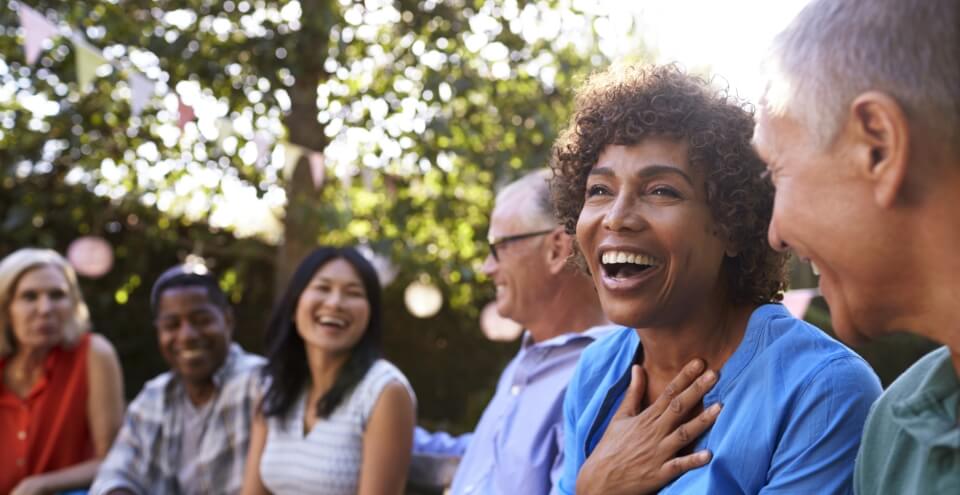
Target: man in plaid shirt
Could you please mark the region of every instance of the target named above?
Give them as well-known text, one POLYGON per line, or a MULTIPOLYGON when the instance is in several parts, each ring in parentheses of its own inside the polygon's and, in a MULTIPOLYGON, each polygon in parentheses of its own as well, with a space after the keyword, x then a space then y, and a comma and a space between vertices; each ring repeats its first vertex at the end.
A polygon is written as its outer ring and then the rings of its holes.
POLYGON ((170 269, 158 278, 151 292, 151 302, 161 353, 172 369, 147 383, 125 413, 124 423, 91 488, 91 494, 184 494, 215 493, 232 494, 240 492, 253 408, 257 395, 258 371, 264 359, 243 351, 238 345, 231 343, 233 316, 226 298, 214 277, 194 267, 180 265, 170 269))

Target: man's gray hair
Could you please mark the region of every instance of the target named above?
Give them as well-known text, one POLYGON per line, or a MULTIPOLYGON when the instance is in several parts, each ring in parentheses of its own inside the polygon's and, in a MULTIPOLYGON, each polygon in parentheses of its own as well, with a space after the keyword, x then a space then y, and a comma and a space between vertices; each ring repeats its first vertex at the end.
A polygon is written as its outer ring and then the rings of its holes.
POLYGON ((960 134, 960 5, 959 0, 815 0, 806 6, 786 30, 775 39, 768 62, 771 77, 764 99, 765 108, 777 115, 788 115, 799 120, 817 138, 819 146, 826 146, 836 137, 850 104, 858 95, 871 90, 881 91, 896 99, 912 124, 921 124, 924 129, 944 133, 942 139, 955 140, 960 134))
POLYGON ((534 208, 530 211, 529 220, 545 227, 559 224, 553 206, 550 182, 553 173, 547 168, 539 168, 506 185, 497 193, 497 202, 508 195, 521 191, 525 191, 533 195, 532 200, 534 208))

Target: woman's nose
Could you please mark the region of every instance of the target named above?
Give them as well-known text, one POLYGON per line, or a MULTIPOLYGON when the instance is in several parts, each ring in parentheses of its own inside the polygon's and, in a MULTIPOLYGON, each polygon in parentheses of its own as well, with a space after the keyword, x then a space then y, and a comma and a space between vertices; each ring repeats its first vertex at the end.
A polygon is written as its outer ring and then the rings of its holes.
POLYGON ((621 193, 617 195, 610 204, 609 208, 604 215, 602 224, 605 229, 615 231, 626 230, 638 230, 642 229, 644 222, 638 206, 630 197, 630 195, 621 193))
POLYGON ((37 301, 37 308, 38 312, 43 313, 47 313, 51 311, 53 307, 53 302, 49 296, 45 295, 41 295, 37 301))
POLYGON ((326 296, 323 301, 324 305, 334 308, 339 308, 343 301, 343 294, 338 290, 334 290, 329 292, 326 296))

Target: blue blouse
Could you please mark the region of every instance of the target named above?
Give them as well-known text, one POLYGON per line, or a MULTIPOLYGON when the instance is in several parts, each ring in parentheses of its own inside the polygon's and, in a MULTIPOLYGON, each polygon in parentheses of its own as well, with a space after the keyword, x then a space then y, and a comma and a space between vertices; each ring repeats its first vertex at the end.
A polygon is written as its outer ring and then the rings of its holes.
MULTIPOLYGON (((706 466, 687 472, 662 489, 662 494, 851 493, 853 468, 863 426, 871 404, 881 393, 880 381, 866 362, 858 355, 817 328, 791 316, 781 304, 761 305, 751 316, 741 343, 719 372, 719 381, 703 399, 704 409, 719 401, 724 407, 713 427, 697 440, 694 450, 709 449, 714 456, 706 466)), ((624 328, 590 345, 583 353, 567 391, 564 403, 565 459, 558 492, 573 495, 579 469, 601 439, 629 384, 631 365, 643 355, 639 337, 633 329, 624 328)))

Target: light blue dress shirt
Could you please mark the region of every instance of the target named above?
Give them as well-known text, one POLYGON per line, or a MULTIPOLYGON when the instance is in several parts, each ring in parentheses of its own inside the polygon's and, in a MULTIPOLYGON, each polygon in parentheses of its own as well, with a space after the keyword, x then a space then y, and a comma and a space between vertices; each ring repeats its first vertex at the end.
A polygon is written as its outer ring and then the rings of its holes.
POLYGON ((520 350, 502 373, 494 396, 484 412, 472 436, 455 438, 442 433, 429 434, 420 429, 415 436, 415 454, 464 454, 452 483, 451 492, 456 495, 481 494, 534 495, 550 493, 559 476, 563 458, 562 405, 565 390, 582 350, 593 341, 615 329, 612 325, 592 328, 582 333, 569 333, 535 344, 528 332, 524 334, 520 350))
MULTIPOLYGON (((708 465, 689 471, 662 489, 661 494, 824 494, 851 493, 854 462, 868 410, 881 391, 879 379, 862 358, 815 327, 791 316, 781 304, 759 306, 750 318, 743 340, 719 372, 719 381, 703 399, 704 408, 720 401, 724 407, 713 427, 697 440, 695 450, 710 449, 714 457, 708 465)), ((629 383, 631 364, 643 358, 639 337, 633 329, 624 328, 597 342, 584 351, 565 398, 565 463, 559 489, 562 494, 573 494, 579 469, 599 442, 629 383)))

